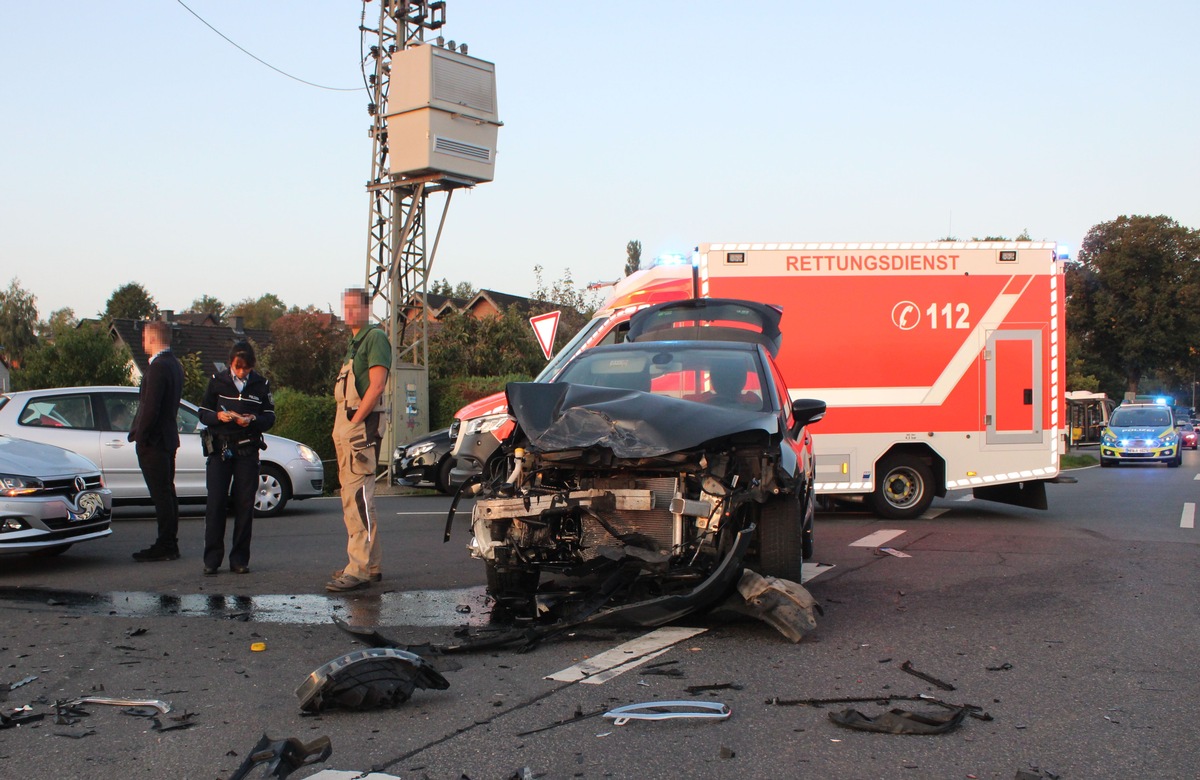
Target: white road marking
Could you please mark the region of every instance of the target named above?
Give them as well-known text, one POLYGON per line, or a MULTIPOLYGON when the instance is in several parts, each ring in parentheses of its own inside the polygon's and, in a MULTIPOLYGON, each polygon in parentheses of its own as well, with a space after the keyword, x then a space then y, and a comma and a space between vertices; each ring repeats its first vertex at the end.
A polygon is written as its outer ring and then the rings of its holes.
MULTIPOLYGON (((949 508, 931 508, 921 515, 919 519, 928 520, 932 520, 937 518, 949 511, 949 508)), ((971 498, 973 501, 973 496, 971 498)))
POLYGON ((1191 502, 1186 502, 1183 506, 1180 527, 1188 529, 1194 528, 1195 524, 1196 504, 1191 502))
POLYGON ((801 584, 806 583, 825 572, 834 568, 834 565, 821 563, 802 563, 802 571, 801 584))
POLYGON ((903 530, 881 530, 855 541, 848 546, 857 547, 865 547, 872 548, 879 547, 906 532, 903 530))
POLYGON ((1200 480, 1200 474, 1196 474, 1198 475, 1194 476, 1194 480, 1200 480))
POLYGON ((547 679, 568 682, 584 681, 588 678, 619 667, 624 671, 635 667, 656 656, 672 645, 708 630, 703 628, 675 627, 669 626, 657 629, 647 634, 624 643, 578 664, 545 677, 547 679))
POLYGON ((974 494, 967 494, 954 500, 958 502, 969 502, 974 500, 974 494))

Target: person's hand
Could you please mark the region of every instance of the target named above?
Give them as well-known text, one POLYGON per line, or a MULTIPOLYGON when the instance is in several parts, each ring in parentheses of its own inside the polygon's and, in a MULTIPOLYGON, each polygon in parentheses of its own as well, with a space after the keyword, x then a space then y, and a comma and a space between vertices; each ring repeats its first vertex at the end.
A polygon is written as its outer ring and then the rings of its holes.
POLYGON ((254 415, 236 415, 236 420, 239 425, 243 427, 247 427, 254 419, 254 415))
POLYGON ((217 413, 218 420, 221 422, 226 423, 234 420, 237 416, 235 413, 223 410, 217 413))

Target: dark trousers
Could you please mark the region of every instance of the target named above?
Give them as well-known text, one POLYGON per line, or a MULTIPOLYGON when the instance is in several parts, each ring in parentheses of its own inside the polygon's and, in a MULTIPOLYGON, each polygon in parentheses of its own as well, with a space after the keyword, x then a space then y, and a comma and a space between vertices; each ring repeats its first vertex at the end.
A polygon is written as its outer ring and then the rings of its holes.
POLYGON ((156 546, 174 549, 178 548, 178 502, 175 485, 176 450, 154 445, 144 445, 138 441, 136 445, 136 455, 155 510, 158 528, 156 546))
POLYGON ((208 457, 206 471, 207 502, 206 506, 204 564, 205 568, 218 568, 222 562, 225 550, 224 543, 228 505, 232 504, 234 515, 232 541, 228 558, 231 566, 247 566, 249 562, 254 505, 259 479, 259 462, 256 451, 248 456, 237 455, 227 461, 218 453, 208 457), (232 495, 229 489, 232 481, 232 495))

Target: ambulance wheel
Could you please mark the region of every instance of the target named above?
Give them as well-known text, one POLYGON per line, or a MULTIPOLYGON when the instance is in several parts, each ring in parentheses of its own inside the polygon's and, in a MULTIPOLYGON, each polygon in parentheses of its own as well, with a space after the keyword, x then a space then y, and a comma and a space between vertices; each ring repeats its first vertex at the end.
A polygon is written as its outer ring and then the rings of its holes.
POLYGON ((877 467, 875 487, 869 498, 870 506, 882 518, 900 520, 917 518, 928 508, 933 498, 933 478, 931 468, 921 460, 899 456, 890 456, 880 461, 877 467))
POLYGON ((758 554, 762 575, 776 577, 800 583, 804 550, 804 528, 805 516, 795 496, 788 495, 766 503, 761 507, 758 526, 758 554))

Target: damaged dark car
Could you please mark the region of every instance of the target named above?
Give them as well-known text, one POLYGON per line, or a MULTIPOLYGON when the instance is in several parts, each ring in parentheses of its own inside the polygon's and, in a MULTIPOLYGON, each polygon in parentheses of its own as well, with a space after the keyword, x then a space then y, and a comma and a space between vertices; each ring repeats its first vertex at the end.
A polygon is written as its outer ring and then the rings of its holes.
POLYGON ((773 357, 779 348, 779 310, 746 301, 700 299, 653 306, 633 315, 626 343, 593 348, 576 356, 551 383, 514 383, 507 386, 509 409, 518 424, 505 444, 506 472, 475 487, 470 552, 485 563, 489 592, 517 615, 562 625, 604 621, 652 627, 716 605, 734 592, 744 570, 800 583, 802 561, 813 554, 814 465, 808 425, 825 415, 825 402, 806 398, 792 402, 773 357))

